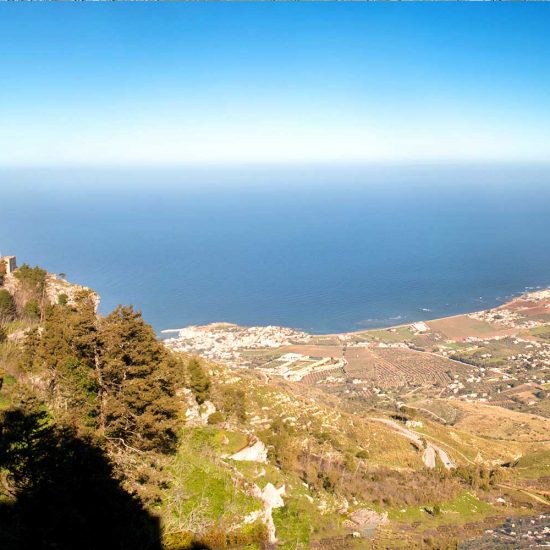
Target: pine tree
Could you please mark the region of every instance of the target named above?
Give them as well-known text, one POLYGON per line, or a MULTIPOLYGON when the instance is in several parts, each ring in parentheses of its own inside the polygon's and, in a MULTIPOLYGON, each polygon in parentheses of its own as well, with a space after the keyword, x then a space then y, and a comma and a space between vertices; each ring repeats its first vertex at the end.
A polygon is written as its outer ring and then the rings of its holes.
POLYGON ((74 305, 70 307, 55 305, 49 306, 45 312, 45 319, 41 330, 28 335, 23 358, 27 368, 36 368, 49 372, 49 399, 57 413, 67 421, 91 428, 97 427, 98 406, 99 402, 98 395, 99 390, 96 361, 97 355, 97 322, 94 303, 89 292, 85 292, 76 297, 74 305))
POLYGON ((132 307, 119 306, 100 323, 100 338, 101 342, 99 363, 101 372, 102 410, 103 426, 106 437, 119 442, 123 445, 143 451, 152 450, 167 452, 173 450, 176 442, 177 412, 175 401, 174 374, 176 361, 156 338, 151 326, 144 322, 139 312, 135 312, 132 307))

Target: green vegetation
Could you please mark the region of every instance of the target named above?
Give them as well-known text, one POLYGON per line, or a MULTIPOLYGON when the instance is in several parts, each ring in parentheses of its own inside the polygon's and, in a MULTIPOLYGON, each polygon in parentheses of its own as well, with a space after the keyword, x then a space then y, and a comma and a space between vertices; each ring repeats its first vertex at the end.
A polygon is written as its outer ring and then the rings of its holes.
POLYGON ((23 308, 23 313, 26 318, 30 320, 36 321, 40 319, 41 313, 41 309, 38 300, 35 298, 30 298, 25 304, 23 308))
POLYGON ((58 424, 39 403, 32 399, 21 401, 18 407, 0 412, 0 467, 3 471, 2 493, 4 498, 0 499, 0 548, 7 550, 18 550, 22 548, 139 548, 146 550, 158 548, 158 525, 136 497, 125 491, 100 441, 88 436, 79 436, 73 426, 58 424))
POLYGON ((44 288, 47 272, 41 268, 37 266, 33 268, 26 264, 22 264, 14 273, 15 277, 20 281, 23 286, 33 291, 38 295, 42 294, 44 288))
POLYGON ((513 470, 522 478, 532 479, 543 478, 550 478, 550 449, 536 449, 528 454, 519 458, 517 462, 513 466, 513 470))
POLYGON ((550 327, 546 325, 542 326, 541 326, 530 329, 529 333, 534 336, 538 337, 545 341, 550 340, 550 327))
POLYGON ((488 491, 493 486, 497 484, 502 479, 503 473, 500 468, 492 468, 482 465, 475 464, 471 465, 460 466, 454 470, 453 474, 460 478, 468 485, 473 488, 488 491))
POLYGON ((12 296, 8 291, 4 289, 0 289, 0 323, 6 323, 13 320, 16 315, 16 308, 14 300, 12 296))
POLYGON ((157 340, 150 326, 144 323, 140 315, 131 308, 120 307, 101 321, 96 318, 93 299, 89 293, 83 292, 76 297, 75 305, 71 307, 56 305, 47 306, 41 333, 32 332, 26 340, 21 365, 25 371, 46 373, 49 380, 48 400, 58 416, 100 432, 111 441, 143 451, 152 450, 168 452, 174 449, 176 438, 176 407, 174 403, 174 370, 180 366, 180 361, 169 353, 157 340))
MULTIPOLYGON (((167 533, 193 534, 202 533, 201 540, 219 537, 225 540, 232 526, 239 523, 239 519, 256 510, 261 510, 261 502, 247 494, 246 486, 241 478, 232 471, 220 457, 221 437, 226 437, 226 433, 214 427, 204 427, 192 429, 184 429, 181 436, 186 445, 181 445, 174 460, 170 465, 171 483, 164 500, 161 511, 167 533)), ((168 539, 173 545, 176 537, 168 535, 168 539)), ((262 530, 258 535, 265 536, 262 530)))
POLYGON ((30 320, 36 320, 40 319, 46 305, 45 294, 45 289, 47 272, 38 266, 31 267, 25 263, 14 272, 15 278, 19 281, 20 287, 17 292, 16 300, 20 314, 24 317, 30 320))
POLYGON ((143 321, 140 314, 129 307, 119 307, 99 323, 98 337, 100 344, 96 352, 98 360, 96 364, 100 403, 99 422, 107 437, 143 451, 154 450, 161 452, 171 452, 175 450, 177 425, 177 407, 175 401, 175 372, 182 362, 170 353, 157 341, 152 328, 143 321))
POLYGON ((222 413, 219 411, 217 411, 209 415, 207 420, 208 424, 218 424, 224 421, 224 417, 222 413))
POLYGON ((228 416, 232 416, 243 423, 246 419, 246 393, 241 389, 237 387, 232 387, 224 386, 221 391, 221 398, 220 407, 228 416))
POLYGON ((193 392, 198 403, 201 404, 208 399, 210 386, 210 381, 208 377, 197 358, 192 358, 188 363, 187 367, 189 374, 190 384, 190 388, 193 392))
POLYGON ((448 501, 430 507, 422 506, 415 506, 404 509, 396 510, 392 510, 388 516, 392 519, 413 523, 418 521, 422 524, 428 523, 429 525, 450 523, 463 522, 473 519, 482 519, 483 515, 493 511, 493 508, 470 491, 461 491, 456 497, 448 501))

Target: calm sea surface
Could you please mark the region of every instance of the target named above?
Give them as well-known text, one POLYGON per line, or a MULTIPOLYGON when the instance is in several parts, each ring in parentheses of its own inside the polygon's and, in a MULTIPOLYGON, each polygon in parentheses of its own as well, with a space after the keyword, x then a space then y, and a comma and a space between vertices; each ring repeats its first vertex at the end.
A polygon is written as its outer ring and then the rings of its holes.
POLYGON ((102 296, 102 312, 107 312, 119 303, 134 304, 157 330, 223 320, 248 325, 280 324, 316 332, 346 331, 438 317, 492 306, 525 289, 550 285, 550 180, 548 169, 410 168, 392 169, 276 169, 156 170, 0 170, 0 253, 17 255, 19 260, 67 274, 69 280, 94 287, 102 296))

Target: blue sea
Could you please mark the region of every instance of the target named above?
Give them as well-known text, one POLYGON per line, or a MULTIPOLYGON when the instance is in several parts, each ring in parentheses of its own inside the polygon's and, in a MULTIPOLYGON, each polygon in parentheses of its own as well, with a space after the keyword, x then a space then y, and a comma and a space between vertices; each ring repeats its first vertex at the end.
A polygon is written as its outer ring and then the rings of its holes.
POLYGON ((495 306, 523 290, 550 286, 550 169, 546 166, 421 166, 344 166, 145 168, 0 169, 0 254, 16 254, 20 263, 37 264, 97 290, 102 298, 101 310, 104 314, 119 303, 135 305, 157 331, 223 320, 245 325, 284 325, 318 333, 356 330, 444 316, 495 306))

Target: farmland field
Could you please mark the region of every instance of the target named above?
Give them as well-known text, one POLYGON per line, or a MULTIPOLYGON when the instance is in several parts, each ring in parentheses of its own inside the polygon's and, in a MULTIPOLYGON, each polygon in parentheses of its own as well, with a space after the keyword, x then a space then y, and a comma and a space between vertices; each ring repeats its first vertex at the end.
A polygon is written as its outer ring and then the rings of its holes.
POLYGON ((474 319, 466 315, 451 317, 426 322, 431 329, 440 333, 445 337, 451 339, 463 339, 472 336, 486 337, 500 335, 510 334, 518 332, 503 326, 499 327, 477 319, 474 319))

